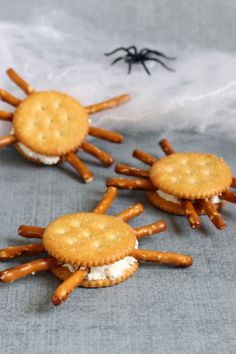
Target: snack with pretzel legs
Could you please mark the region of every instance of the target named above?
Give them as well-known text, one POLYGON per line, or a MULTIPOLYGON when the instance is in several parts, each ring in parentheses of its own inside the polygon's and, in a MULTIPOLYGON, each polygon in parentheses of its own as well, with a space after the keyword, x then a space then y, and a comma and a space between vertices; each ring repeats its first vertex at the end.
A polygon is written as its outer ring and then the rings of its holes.
POLYGON ((92 105, 85 107, 80 104, 76 99, 64 93, 53 91, 43 91, 37 92, 12 69, 8 69, 7 73, 11 80, 25 92, 27 96, 22 101, 4 90, 0 89, 0 99, 5 102, 15 107, 15 112, 0 111, 0 120, 12 121, 12 128, 10 134, 0 138, 0 148, 14 144, 16 148, 24 157, 33 162, 48 165, 55 165, 59 163, 68 162, 77 172, 82 179, 86 182, 92 181, 93 175, 85 164, 76 154, 79 149, 93 156, 106 166, 110 166, 114 161, 110 155, 93 144, 86 142, 87 135, 113 143, 122 143, 123 136, 115 132, 100 128, 95 127, 90 125, 89 115, 98 112, 115 107, 129 100, 130 96, 126 94, 92 105))
POLYGON ((188 219, 190 226, 194 229, 201 227, 200 215, 206 214, 214 225, 221 230, 225 228, 226 224, 219 212, 225 201, 236 203, 236 194, 228 189, 230 187, 236 187, 236 178, 232 177, 231 169, 223 159, 213 154, 195 153, 177 153, 167 139, 163 139, 159 144, 167 156, 163 158, 159 159, 141 150, 134 150, 133 156, 151 167, 148 169, 143 169, 132 166, 121 164, 116 165, 115 170, 117 173, 138 178, 134 179, 116 178, 109 178, 107 182, 107 186, 114 186, 119 189, 146 190, 148 198, 153 205, 169 213, 179 215, 185 215, 188 219))
POLYGON ((152 224, 136 228, 132 228, 125 222, 142 213, 144 209, 142 204, 137 204, 120 213, 115 216, 105 215, 117 194, 117 188, 109 187, 100 201, 92 212, 83 212, 62 216, 53 221, 45 228, 23 225, 19 226, 19 234, 24 237, 41 239, 39 243, 12 247, 0 250, 0 260, 4 261, 24 255, 31 255, 48 252, 47 256, 0 272, 0 282, 11 282, 36 272, 49 270, 57 277, 63 281, 52 295, 52 301, 54 305, 62 304, 77 286, 88 287, 105 287, 117 284, 131 277, 138 268, 138 261, 152 262, 158 264, 168 264, 181 267, 189 267, 192 263, 192 259, 189 255, 138 249, 138 240, 144 237, 164 231, 167 227, 165 221, 159 221, 152 224))

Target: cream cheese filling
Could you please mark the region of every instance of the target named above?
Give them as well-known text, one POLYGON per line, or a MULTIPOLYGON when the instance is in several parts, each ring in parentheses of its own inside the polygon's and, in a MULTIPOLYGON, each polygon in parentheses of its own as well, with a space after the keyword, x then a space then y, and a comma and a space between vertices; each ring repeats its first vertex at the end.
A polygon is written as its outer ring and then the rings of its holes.
POLYGON ((46 165, 53 165, 58 163, 60 159, 60 156, 48 156, 37 153, 33 151, 23 144, 21 143, 17 143, 18 146, 22 151, 25 155, 31 159, 35 159, 46 165))
MULTIPOLYGON (((179 205, 181 204, 179 199, 176 197, 170 194, 164 192, 160 190, 157 190, 156 193, 162 198, 167 201, 175 203, 179 205)), ((222 201, 221 200, 218 195, 211 197, 210 200, 213 204, 218 204, 222 201)))
MULTIPOLYGON (((85 279, 90 281, 95 280, 103 280, 107 279, 114 280, 121 277, 125 272, 131 268, 133 264, 137 262, 137 261, 134 257, 128 256, 124 258, 111 264, 95 267, 91 267, 85 279)), ((85 267, 82 267, 73 265, 66 263, 61 266, 65 267, 72 273, 79 269, 85 269, 85 267)), ((137 249, 138 247, 138 243, 137 240, 134 248, 137 249)))
MULTIPOLYGON (((57 164, 60 160, 60 156, 48 156, 41 154, 37 153, 33 151, 23 144, 19 142, 15 145, 17 145, 21 151, 30 159, 38 160, 43 164, 48 165, 52 165, 57 164)), ((10 134, 14 134, 14 130, 12 127, 10 134)))

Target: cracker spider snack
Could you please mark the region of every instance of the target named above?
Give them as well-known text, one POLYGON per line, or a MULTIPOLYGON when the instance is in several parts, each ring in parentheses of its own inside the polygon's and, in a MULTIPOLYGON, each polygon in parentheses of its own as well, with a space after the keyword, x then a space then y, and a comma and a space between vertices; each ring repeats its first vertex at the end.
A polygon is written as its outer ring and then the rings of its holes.
POLYGON ((232 177, 231 169, 223 159, 213 154, 195 153, 176 153, 168 140, 164 139, 159 144, 167 156, 158 160, 157 158, 141 150, 134 150, 133 156, 150 166, 150 169, 142 169, 131 166, 120 164, 116 165, 115 172, 125 175, 139 177, 139 179, 109 178, 107 182, 107 186, 114 186, 120 189, 138 189, 147 191, 148 198, 153 205, 169 213, 179 215, 185 215, 188 219, 190 225, 193 229, 201 227, 200 214, 206 214, 214 225, 221 230, 225 228, 226 224, 219 212, 225 200, 236 204, 236 194, 228 189, 230 187, 236 187, 236 178, 232 177))
POLYGON ((53 165, 63 162, 68 162, 78 173, 85 182, 89 182, 93 180, 93 175, 87 167, 75 153, 80 149, 100 160, 106 166, 110 166, 113 162, 113 158, 107 153, 96 146, 86 141, 88 135, 114 143, 121 143, 123 140, 123 136, 115 132, 92 126, 90 126, 89 115, 120 105, 130 99, 130 96, 125 94, 102 102, 85 107, 80 104, 76 99, 64 93, 53 91, 43 91, 37 92, 20 77, 13 69, 9 69, 7 73, 13 82, 17 84, 28 96, 22 101, 4 90, 0 90, 0 98, 5 102, 15 107, 15 112, 10 112, 0 111, 0 120, 12 121, 12 128, 9 136, 0 137, 0 148, 9 145, 14 144, 18 151, 26 158, 34 162, 49 165, 53 165))
POLYGON ((40 243, 11 247, 0 250, 0 260, 8 260, 23 255, 29 255, 47 252, 48 256, 0 272, 0 281, 5 282, 11 282, 36 272, 49 270, 57 277, 63 281, 52 295, 52 301, 54 305, 62 304, 77 286, 88 287, 105 287, 117 284, 131 277, 138 268, 138 262, 142 261, 160 264, 169 264, 181 267, 189 267, 192 263, 192 258, 188 255, 155 251, 151 250, 138 249, 138 240, 143 237, 158 233, 166 230, 166 223, 162 221, 136 228, 132 228, 126 222, 142 213, 144 209, 142 204, 137 204, 114 216, 104 215, 117 195, 117 188, 109 187, 101 200, 92 212, 84 212, 62 216, 53 221, 45 228, 23 225, 19 227, 19 234, 24 237, 41 239, 40 243))

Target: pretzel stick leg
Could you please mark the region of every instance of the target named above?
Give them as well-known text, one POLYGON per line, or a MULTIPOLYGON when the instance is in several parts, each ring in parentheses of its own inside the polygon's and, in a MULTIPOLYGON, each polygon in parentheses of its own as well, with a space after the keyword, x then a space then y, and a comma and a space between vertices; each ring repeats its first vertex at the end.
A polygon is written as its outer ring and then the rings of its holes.
POLYGON ((205 199, 200 199, 202 200, 198 200, 197 202, 204 210, 208 216, 209 218, 216 227, 216 228, 221 230, 226 228, 227 225, 225 223, 222 217, 213 204, 209 201, 205 199))
POLYGON ((157 160, 157 158, 156 158, 150 154, 138 149, 135 149, 133 152, 133 157, 134 157, 146 164, 152 166, 157 160))
POLYGON ((9 145, 11 145, 17 142, 16 136, 14 135, 6 135, 8 136, 4 136, 0 138, 0 148, 3 148, 9 145))
POLYGON ((190 226, 194 229, 201 227, 201 221, 198 214, 195 209, 191 201, 183 199, 182 201, 181 199, 181 205, 184 210, 185 214, 188 219, 190 226))
POLYGON ((149 178, 149 171, 144 169, 142 169, 127 165, 123 164, 117 164, 115 167, 115 171, 116 173, 125 175, 130 176, 146 178, 149 178))
POLYGON ((93 136, 97 138, 101 139, 114 143, 122 143, 124 138, 123 137, 122 135, 112 131, 104 129, 91 126, 90 125, 89 131, 89 135, 93 136))
POLYGON ((1 272, 0 273, 0 281, 9 283, 25 277, 30 274, 42 271, 45 271, 49 269, 58 265, 58 263, 54 258, 48 257, 50 258, 44 258, 32 261, 12 268, 7 269, 1 272))
POLYGON ((94 209, 93 212, 101 214, 107 213, 106 212, 110 207, 113 201, 117 196, 117 188, 113 187, 108 187, 102 199, 101 200, 94 209))
POLYGON ((155 223, 147 225, 141 227, 135 228, 134 229, 137 239, 147 236, 151 236, 151 235, 165 231, 167 229, 167 225, 165 221, 162 220, 155 223))
POLYGON ((43 247, 42 243, 34 243, 36 244, 31 244, 19 246, 14 246, 3 249, 0 250, 0 260, 3 261, 18 257, 24 255, 33 255, 44 251, 44 247, 43 247))
POLYGON ((124 221, 128 221, 138 216, 143 213, 144 209, 144 206, 140 203, 138 203, 132 206, 120 213, 116 215, 116 217, 124 221))
POLYGON ((126 94, 118 96, 117 96, 113 98, 103 101, 99 103, 95 104, 85 107, 86 110, 88 114, 92 114, 103 111, 103 110, 110 109, 114 107, 118 106, 130 100, 130 96, 126 94))
POLYGON ((21 100, 4 90, 2 88, 0 91, 0 97, 2 100, 3 101, 13 106, 17 107, 21 102, 21 100))
POLYGON ((81 178, 87 183, 91 182, 93 179, 93 175, 87 167, 75 153, 70 153, 66 155, 66 159, 74 168, 78 173, 81 178))
POLYGON ((34 89, 23 79, 13 70, 15 69, 9 68, 7 71, 8 76, 9 76, 14 83, 19 87, 28 95, 34 92, 34 89))
POLYGON ((81 145, 81 149, 85 151, 87 153, 93 156, 99 160, 106 166, 110 166, 114 161, 112 157, 107 153, 94 145, 86 142, 85 142, 81 145))
POLYGON ((0 120, 11 121, 12 121, 13 117, 13 113, 11 112, 0 111, 0 120))
POLYGON ((170 143, 167 139, 162 139, 159 143, 160 146, 166 155, 170 155, 175 153, 175 151, 170 143))
POLYGON ((107 186, 114 186, 118 188, 118 189, 137 190, 149 190, 153 191, 156 190, 155 188, 149 180, 145 179, 132 179, 114 178, 109 178, 107 181, 107 186))
POLYGON ((222 199, 228 201, 232 203, 236 203, 236 193, 234 193, 228 190, 225 191, 225 193, 224 191, 220 197, 222 199))
POLYGON ((172 253, 162 252, 150 250, 136 249, 132 251, 130 255, 139 261, 151 262, 159 264, 168 264, 177 266, 182 267, 188 267, 192 265, 192 257, 188 255, 172 253))
POLYGON ((28 238, 36 238, 41 239, 45 228, 34 226, 24 225, 20 225, 18 229, 18 234, 23 237, 28 238))
POLYGON ((57 288, 54 292, 52 296, 52 301, 55 306, 59 305, 65 302, 70 295, 75 289, 77 287, 78 287, 87 275, 88 274, 88 270, 79 270, 75 272, 72 275, 60 285, 57 288))
POLYGON ((232 188, 236 188, 236 177, 233 177, 232 179, 231 186, 232 188))

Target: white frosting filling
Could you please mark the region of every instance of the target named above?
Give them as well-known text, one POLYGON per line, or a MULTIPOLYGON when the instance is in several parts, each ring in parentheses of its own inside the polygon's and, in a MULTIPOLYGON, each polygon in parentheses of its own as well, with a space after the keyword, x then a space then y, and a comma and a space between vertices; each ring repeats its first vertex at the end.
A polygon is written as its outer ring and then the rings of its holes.
MULTIPOLYGON (((22 143, 18 143, 16 144, 25 155, 31 159, 35 159, 40 161, 42 164, 49 165, 53 165, 58 163, 60 159, 60 156, 48 156, 41 154, 37 153, 33 151, 23 144, 22 143)), ((13 126, 9 134, 14 134, 14 130, 13 126)))
POLYGON ((213 204, 218 204, 222 202, 222 201, 219 197, 218 195, 211 197, 210 200, 213 204))
MULTIPOLYGON (((137 261, 134 257, 128 256, 118 261, 111 264, 97 267, 91 267, 88 274, 86 278, 88 280, 103 280, 107 279, 114 280, 122 276, 126 271, 130 269, 133 264, 137 262, 137 261)), ((68 268, 70 272, 74 272, 79 269, 84 269, 84 267, 81 267, 69 264, 67 264, 67 263, 62 266, 68 268)), ((139 248, 138 247, 138 243, 136 240, 135 249, 139 248)))
POLYGON ((158 189, 156 193, 162 198, 167 201, 175 203, 180 205, 181 204, 178 198, 172 195, 166 193, 160 190, 159 191, 158 189))
POLYGON ((31 159, 35 159, 38 160, 42 163, 46 165, 53 165, 58 163, 60 159, 60 157, 58 156, 48 156, 37 153, 33 151, 23 144, 21 143, 17 143, 17 144, 24 154, 31 159))
MULTIPOLYGON (((175 203, 180 205, 181 204, 178 198, 174 196, 164 192, 160 190, 157 190, 156 193, 162 198, 167 201, 175 203)), ((214 196, 210 198, 210 202, 212 202, 214 204, 218 204, 222 201, 221 200, 217 194, 216 196, 214 196)))

